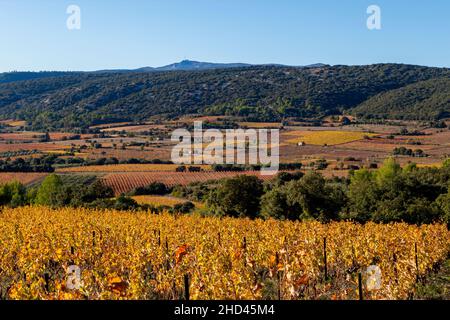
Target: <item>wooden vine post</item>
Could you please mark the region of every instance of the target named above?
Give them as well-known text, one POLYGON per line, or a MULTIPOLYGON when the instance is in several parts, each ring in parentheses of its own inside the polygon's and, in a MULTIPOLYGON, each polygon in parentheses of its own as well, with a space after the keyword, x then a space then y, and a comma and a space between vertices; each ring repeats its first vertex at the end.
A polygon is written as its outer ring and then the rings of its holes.
POLYGON ((50 290, 49 289, 49 282, 50 278, 48 273, 45 273, 44 275, 45 285, 45 289, 48 294, 50 290))
POLYGON ((275 257, 276 257, 275 261, 276 265, 277 285, 277 290, 278 300, 281 300, 281 277, 280 273, 278 269, 278 266, 280 262, 279 259, 279 255, 277 251, 275 257))
POLYGON ((324 280, 326 281, 328 280, 328 276, 327 259, 327 239, 325 236, 323 239, 323 254, 324 272, 324 280))
POLYGON ((189 284, 189 276, 190 275, 186 274, 184 276, 184 286, 185 300, 188 301, 190 300, 190 293, 189 289, 190 291, 189 284))
POLYGON ((417 243, 416 242, 414 246, 415 252, 415 258, 416 274, 416 282, 420 281, 419 280, 420 275, 419 270, 418 253, 417 243))
POLYGON ((363 293, 362 275, 362 274, 360 271, 358 274, 358 282, 359 300, 364 300, 363 293))

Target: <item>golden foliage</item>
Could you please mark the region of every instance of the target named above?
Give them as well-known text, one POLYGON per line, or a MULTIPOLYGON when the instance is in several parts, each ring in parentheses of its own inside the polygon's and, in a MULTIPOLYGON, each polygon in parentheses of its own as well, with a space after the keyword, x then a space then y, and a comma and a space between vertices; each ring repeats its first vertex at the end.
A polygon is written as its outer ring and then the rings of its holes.
POLYGON ((25 207, 15 209, 3 208, 0 214, 0 291, 10 299, 179 299, 182 293, 184 275, 190 276, 190 294, 192 299, 277 299, 357 299, 357 273, 375 263, 382 269, 382 286, 379 291, 365 292, 367 299, 405 299, 413 292, 417 274, 424 275, 449 254, 449 232, 444 225, 411 226, 404 224, 379 225, 372 223, 361 225, 345 222, 324 225, 317 222, 288 222, 222 218, 204 218, 197 216, 178 216, 68 208, 56 210, 36 207, 25 207), (66 284, 66 268, 72 264, 81 268, 81 286, 79 290, 70 290, 66 284), (326 236, 328 279, 324 280, 323 240, 326 236), (417 244, 419 270, 416 270, 415 244, 417 244))
MULTIPOLYGON (((133 196, 132 198, 139 204, 148 204, 156 206, 172 206, 184 203, 190 200, 168 196, 146 195, 141 195, 139 196, 133 196)), ((199 202, 191 202, 198 208, 204 208, 204 204, 199 202)))

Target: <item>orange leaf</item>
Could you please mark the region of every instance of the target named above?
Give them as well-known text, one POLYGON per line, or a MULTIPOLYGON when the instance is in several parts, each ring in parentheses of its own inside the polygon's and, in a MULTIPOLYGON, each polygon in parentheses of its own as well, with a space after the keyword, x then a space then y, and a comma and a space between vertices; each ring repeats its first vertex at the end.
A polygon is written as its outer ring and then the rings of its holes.
POLYGON ((123 295, 125 292, 128 286, 128 284, 119 277, 114 277, 109 280, 109 289, 113 292, 117 294, 123 295))
POLYGON ((304 275, 300 277, 295 283, 296 286, 305 285, 307 285, 309 280, 309 277, 306 275, 304 275))
POLYGON ((175 256, 176 264, 179 264, 182 260, 182 259, 186 254, 187 256, 188 246, 187 244, 184 244, 178 248, 175 253, 175 256))

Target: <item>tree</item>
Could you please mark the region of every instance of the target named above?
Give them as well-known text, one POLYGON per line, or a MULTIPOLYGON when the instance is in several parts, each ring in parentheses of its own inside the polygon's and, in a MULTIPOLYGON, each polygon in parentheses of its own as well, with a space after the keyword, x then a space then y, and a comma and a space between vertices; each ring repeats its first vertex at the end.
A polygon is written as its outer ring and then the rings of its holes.
POLYGON ((439 214, 439 208, 429 200, 425 198, 414 198, 409 204, 406 208, 406 211, 404 215, 402 221, 413 224, 432 223, 438 218, 439 214))
POLYGON ((384 161, 383 165, 380 169, 376 171, 376 174, 375 179, 379 187, 380 186, 390 185, 395 182, 401 173, 402 171, 401 166, 396 162, 394 158, 390 157, 384 161))
POLYGON ((42 137, 40 140, 40 142, 50 142, 51 140, 51 136, 50 138, 49 132, 46 132, 42 137))
POLYGON ((271 218, 285 220, 298 220, 302 209, 297 205, 290 205, 287 199, 286 188, 283 186, 278 186, 267 192, 262 196, 261 201, 261 216, 266 219, 271 218))
POLYGON ((19 182, 13 181, 14 182, 7 183, 0 186, 0 205, 8 205, 13 207, 17 207, 26 204, 27 200, 27 194, 25 186, 19 182))
POLYGON ((116 200, 113 206, 114 209, 119 210, 134 210, 138 208, 140 206, 139 205, 134 199, 121 195, 116 200))
POLYGON ((160 182, 154 182, 149 185, 144 187, 138 187, 131 192, 132 195, 164 195, 170 192, 170 189, 164 184, 160 182))
POLYGON ((101 181, 97 180, 87 186, 83 183, 79 183, 71 187, 70 189, 75 191, 70 194, 70 205, 76 207, 85 205, 94 201, 98 199, 106 199, 114 197, 113 190, 109 186, 104 185, 101 181))
POLYGON ((377 204, 377 190, 375 182, 375 174, 366 169, 361 169, 354 172, 350 178, 350 182, 348 190, 348 196, 349 200, 348 207, 348 213, 342 217, 345 218, 350 218, 362 222, 368 221, 371 217, 371 214, 376 210, 377 204))
POLYGON ((176 213, 183 214, 187 214, 194 210, 195 209, 195 205, 191 202, 187 202, 176 204, 174 205, 173 210, 176 213))
POLYGON ((337 215, 340 209, 333 202, 332 191, 334 191, 332 187, 328 186, 323 176, 316 172, 310 171, 299 180, 290 182, 286 185, 287 199, 287 203, 291 206, 298 206, 301 210, 299 217, 301 219, 317 219, 323 221, 329 221, 337 218, 337 215))
POLYGON ((255 176, 240 175, 230 179, 223 180, 216 189, 212 190, 209 195, 207 201, 208 206, 214 214, 221 216, 244 217, 256 218, 259 214, 260 208, 260 198, 263 193, 263 186, 262 181, 255 176))
POLYGON ((450 158, 448 158, 444 160, 443 165, 444 168, 450 168, 450 158))
POLYGON ((450 225, 450 186, 448 192, 449 193, 440 195, 436 201, 436 203, 438 206, 442 211, 442 220, 448 224, 446 225, 450 225))
POLYGON ((54 207, 61 203, 61 192, 63 184, 61 178, 55 174, 51 174, 45 178, 38 190, 34 203, 38 205, 50 206, 54 207))
POLYGON ((343 116, 345 117, 342 117, 341 122, 342 125, 344 126, 349 125, 351 124, 351 120, 347 117, 343 116))

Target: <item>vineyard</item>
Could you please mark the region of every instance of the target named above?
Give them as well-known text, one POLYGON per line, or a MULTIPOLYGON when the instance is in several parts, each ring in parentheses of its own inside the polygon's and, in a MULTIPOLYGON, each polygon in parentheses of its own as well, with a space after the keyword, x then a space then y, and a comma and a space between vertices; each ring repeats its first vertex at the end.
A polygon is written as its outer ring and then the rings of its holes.
POLYGON ((267 122, 241 122, 240 121, 239 126, 247 128, 248 128, 267 129, 272 128, 276 129, 282 127, 282 124, 278 122, 269 123, 267 122))
POLYGON ((269 180, 273 178, 273 176, 267 175, 261 175, 259 171, 245 171, 241 172, 141 172, 119 173, 110 173, 102 177, 102 181, 106 186, 110 186, 116 195, 129 192, 138 187, 146 186, 154 182, 160 182, 169 187, 172 187, 178 185, 186 185, 193 182, 205 182, 211 180, 215 180, 234 177, 238 175, 255 175, 264 180, 269 180))
POLYGON ((13 173, 15 172, 10 173, 0 172, 0 184, 10 181, 17 181, 25 185, 28 185, 39 181, 44 179, 48 174, 46 173, 13 173))
POLYGON ((291 222, 236 219, 203 218, 195 216, 178 216, 81 209, 64 209, 54 210, 36 207, 26 207, 17 209, 3 209, 0 215, 0 295, 4 299, 181 299, 188 291, 191 299, 357 299, 359 294, 364 294, 364 299, 407 299, 413 294, 416 282, 447 256, 450 242, 449 232, 444 225, 426 225, 419 227, 402 224, 379 225, 372 223, 361 225, 343 222, 324 225, 317 222, 291 222), (367 267, 376 264, 381 270, 381 285, 378 290, 368 291, 365 280, 367 267), (78 267, 80 277, 68 284, 68 270, 73 270, 78 267), (364 286, 359 286, 361 274, 364 286))
MULTIPOLYGON (((181 165, 175 164, 119 164, 115 165, 99 165, 87 166, 75 167, 61 168, 56 171, 63 173, 75 172, 138 172, 176 172, 176 169, 181 165)), ((193 167, 198 167, 205 171, 211 170, 211 165, 196 165, 193 167)), ((186 166, 186 168, 192 167, 194 166, 186 166)))
MULTIPOLYGON (((132 199, 133 199, 139 204, 148 204, 156 206, 172 206, 184 203, 188 200, 169 196, 141 195, 139 196, 133 196, 132 199)), ((197 208, 201 208, 205 206, 202 203, 196 202, 194 204, 197 208)))
POLYGON ((0 152, 20 151, 27 150, 37 150, 42 152, 58 150, 69 150, 70 146, 65 145, 61 145, 54 143, 13 143, 15 144, 0 143, 0 152))
POLYGON ((375 137, 376 134, 352 131, 292 131, 285 134, 285 136, 289 137, 286 142, 296 144, 302 142, 307 144, 316 145, 338 145, 364 139, 364 137, 375 137))

